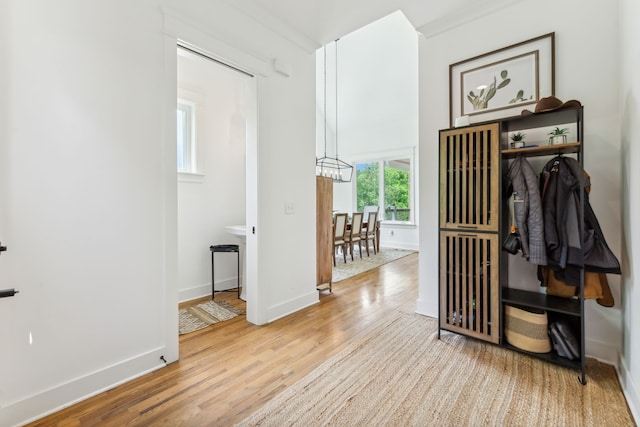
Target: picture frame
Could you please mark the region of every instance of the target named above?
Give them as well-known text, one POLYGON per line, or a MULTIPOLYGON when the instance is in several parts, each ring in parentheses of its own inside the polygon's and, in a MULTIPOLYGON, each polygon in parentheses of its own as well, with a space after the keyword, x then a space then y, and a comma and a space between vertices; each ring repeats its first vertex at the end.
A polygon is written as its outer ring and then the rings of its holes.
POLYGON ((518 115, 525 109, 532 109, 541 98, 555 95, 555 32, 546 34, 449 65, 450 125, 453 128, 457 118, 468 117, 458 122, 475 123, 518 115))

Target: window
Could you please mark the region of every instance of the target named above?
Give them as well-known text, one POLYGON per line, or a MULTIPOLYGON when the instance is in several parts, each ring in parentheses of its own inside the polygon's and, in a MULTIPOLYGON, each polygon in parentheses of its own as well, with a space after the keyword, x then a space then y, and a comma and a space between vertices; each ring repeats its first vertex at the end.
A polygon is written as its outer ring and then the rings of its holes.
POLYGON ((378 206, 380 198, 379 175, 379 165, 377 161, 372 163, 360 163, 356 164, 357 205, 357 211, 362 212, 365 206, 378 206))
POLYGON ((358 211, 363 211, 365 206, 380 206, 380 219, 387 221, 402 222, 414 222, 413 181, 413 164, 412 157, 398 157, 369 162, 356 163, 356 205, 358 211))
POLYGON ((195 129, 195 104, 191 102, 178 99, 177 106, 177 172, 192 173, 196 173, 195 148, 196 134, 195 129))

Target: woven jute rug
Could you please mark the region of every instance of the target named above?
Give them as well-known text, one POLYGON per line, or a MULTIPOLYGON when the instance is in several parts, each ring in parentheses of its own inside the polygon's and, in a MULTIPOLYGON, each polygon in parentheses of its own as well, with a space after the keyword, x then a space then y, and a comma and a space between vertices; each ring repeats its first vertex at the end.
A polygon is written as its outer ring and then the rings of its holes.
POLYGON ((179 333, 180 335, 196 331, 222 321, 228 320, 240 314, 244 314, 244 311, 239 309, 228 303, 223 301, 209 301, 199 305, 179 310, 179 333))
POLYGON ((437 337, 437 320, 418 315, 398 313, 393 319, 382 322, 362 334, 345 348, 242 422, 240 426, 552 426, 631 426, 635 425, 623 395, 613 367, 588 358, 587 385, 580 385, 578 372, 490 344, 444 331, 440 341, 437 337))
POLYGON ((350 254, 347 255, 347 262, 345 263, 342 254, 336 255, 336 265, 333 269, 333 283, 337 282, 380 266, 408 255, 415 253, 412 251, 389 248, 382 248, 375 256, 370 248, 370 256, 366 256, 366 250, 363 250, 363 256, 361 259, 357 247, 354 252, 354 259, 352 262, 350 254))

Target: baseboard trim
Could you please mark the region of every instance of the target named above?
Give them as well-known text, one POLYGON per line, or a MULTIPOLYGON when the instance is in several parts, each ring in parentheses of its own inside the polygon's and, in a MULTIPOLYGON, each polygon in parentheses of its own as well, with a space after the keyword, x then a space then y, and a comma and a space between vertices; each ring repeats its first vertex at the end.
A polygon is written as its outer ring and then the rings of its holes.
POLYGON ((618 353, 617 361, 618 359, 617 368, 618 377, 624 396, 637 425, 640 420, 640 386, 635 383, 628 370, 625 362, 622 356, 618 353))
POLYGON ((303 309, 307 307, 319 303, 319 292, 315 290, 308 293, 268 308, 267 315, 267 323, 271 322, 303 309))
POLYGON ((592 357, 598 360, 611 365, 618 369, 618 358, 617 351, 614 345, 605 343, 591 339, 586 338, 585 346, 586 346, 586 357, 592 357))
POLYGON ((381 250, 387 248, 392 249, 396 249, 414 251, 419 251, 419 245, 415 244, 408 243, 402 242, 396 242, 393 244, 381 244, 380 247, 381 250))
MULTIPOLYGON (((194 287, 183 289, 178 290, 178 300, 180 303, 211 295, 211 283, 208 283, 194 287)), ((228 279, 222 280, 216 283, 216 291, 226 290, 231 289, 236 289, 238 282, 237 277, 233 277, 228 279)))
POLYGON ((436 312, 432 312, 432 311, 429 306, 433 304, 428 304, 427 301, 422 300, 418 299, 416 303, 416 308, 415 313, 431 317, 438 319, 437 305, 436 308, 436 312))
POLYGON ((146 374, 166 366, 160 359, 164 351, 164 346, 97 371, 43 391, 21 400, 10 403, 0 409, 0 417, 3 425, 12 426, 19 426, 27 424, 106 391, 146 374))

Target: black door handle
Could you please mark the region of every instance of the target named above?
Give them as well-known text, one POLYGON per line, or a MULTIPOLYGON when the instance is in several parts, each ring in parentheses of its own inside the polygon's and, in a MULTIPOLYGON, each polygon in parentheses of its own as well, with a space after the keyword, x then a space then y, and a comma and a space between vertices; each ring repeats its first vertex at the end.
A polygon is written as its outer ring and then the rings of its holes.
POLYGON ((2 246, 0 241, 0 253, 6 251, 7 251, 7 247, 6 246, 2 246))
POLYGON ((18 293, 19 293, 19 291, 12 288, 10 289, 0 290, 0 298, 12 297, 13 296, 18 293))

